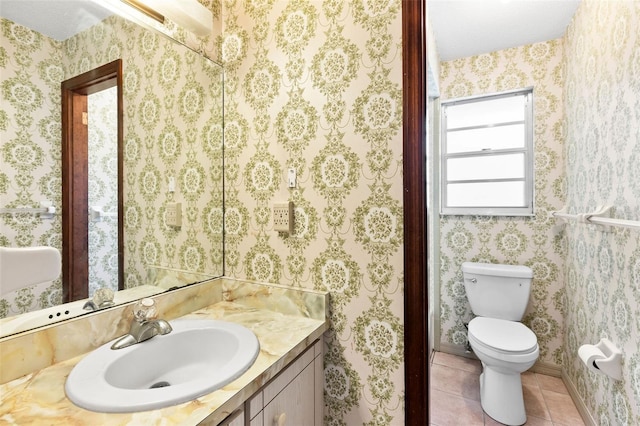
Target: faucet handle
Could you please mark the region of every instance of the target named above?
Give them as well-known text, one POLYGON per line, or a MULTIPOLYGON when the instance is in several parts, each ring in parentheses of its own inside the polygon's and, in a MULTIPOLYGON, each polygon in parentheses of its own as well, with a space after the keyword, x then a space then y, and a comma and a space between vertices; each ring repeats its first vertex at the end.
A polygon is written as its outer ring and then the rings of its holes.
POLYGON ((149 298, 143 298, 138 301, 134 306, 133 313, 134 317, 138 322, 142 322, 147 321, 154 319, 157 315, 157 310, 154 299, 149 298))
POLYGON ((112 289, 104 287, 98 289, 94 292, 93 299, 94 303, 99 307, 105 307, 113 305, 114 293, 112 289))

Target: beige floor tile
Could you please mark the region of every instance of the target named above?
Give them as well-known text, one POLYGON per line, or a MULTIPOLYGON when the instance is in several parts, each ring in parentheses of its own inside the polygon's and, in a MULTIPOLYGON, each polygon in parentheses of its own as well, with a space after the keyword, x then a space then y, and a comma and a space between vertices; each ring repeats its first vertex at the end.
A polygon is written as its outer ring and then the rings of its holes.
POLYGON ((523 395, 525 406, 525 411, 527 415, 548 420, 551 420, 550 414, 541 391, 538 386, 523 385, 523 395))
POLYGON ((431 370, 431 390, 436 389, 477 401, 480 400, 479 374, 449 367, 437 364, 433 364, 431 370))
MULTIPOLYGON (((502 425, 482 411, 479 392, 479 376, 482 370, 481 363, 473 359, 437 352, 433 358, 431 369, 431 422, 433 426, 464 425, 474 425, 497 426, 502 425)), ((522 373, 523 394, 528 426, 583 426, 584 423, 564 384, 560 378, 529 372, 522 373)))
POLYGON ((551 419, 554 424, 559 424, 565 426, 583 426, 584 423, 571 397, 567 394, 546 390, 542 390, 542 393, 550 414, 551 419))
POLYGON ((521 374, 521 380, 523 385, 535 386, 539 386, 534 372, 527 371, 521 374))
POLYGON ((549 420, 547 420, 540 418, 532 416, 527 416, 527 420, 525 424, 527 426, 553 426, 553 423, 549 420))
MULTIPOLYGON (((547 420, 528 415, 527 420, 525 424, 527 426, 554 426, 550 420, 547 420)), ((485 421, 484 426, 503 426, 503 424, 493 419, 485 413, 485 421)))
POLYGON ((485 413, 484 414, 484 425, 487 426, 500 426, 504 424, 495 420, 485 413))
POLYGON ((548 390, 560 393, 569 394, 567 389, 564 383, 561 378, 536 373, 535 376, 539 385, 542 390, 548 390))
POLYGON ((463 370, 473 372, 480 374, 482 371, 482 366, 480 361, 473 359, 449 354, 440 352, 436 352, 433 363, 463 370))
POLYGON ((462 425, 469 426, 481 426, 484 424, 483 417, 483 412, 479 402, 474 400, 471 400, 442 391, 432 389, 430 393, 431 401, 431 410, 430 423, 437 426, 458 426, 462 425))

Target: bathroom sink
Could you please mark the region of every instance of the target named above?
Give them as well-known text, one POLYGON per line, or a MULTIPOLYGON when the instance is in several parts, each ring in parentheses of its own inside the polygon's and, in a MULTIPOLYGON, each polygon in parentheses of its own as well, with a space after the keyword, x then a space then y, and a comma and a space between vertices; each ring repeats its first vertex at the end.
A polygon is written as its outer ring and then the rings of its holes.
POLYGON ((178 320, 170 322, 173 330, 170 334, 156 336, 146 341, 118 350, 111 350, 112 342, 107 343, 89 354, 74 367, 67 379, 65 389, 68 398, 75 404, 88 410, 102 412, 133 412, 157 409, 190 401, 222 387, 239 377, 253 364, 259 352, 259 343, 252 331, 238 324, 211 320, 178 320))

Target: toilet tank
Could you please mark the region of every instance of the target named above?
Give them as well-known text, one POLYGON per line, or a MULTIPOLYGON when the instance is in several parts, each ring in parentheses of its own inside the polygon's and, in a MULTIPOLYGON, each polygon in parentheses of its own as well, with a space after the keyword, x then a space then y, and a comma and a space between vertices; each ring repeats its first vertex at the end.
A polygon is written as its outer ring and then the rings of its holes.
POLYGON ((533 272, 530 268, 520 265, 512 265, 464 262, 462 268, 465 290, 472 310, 475 315, 479 316, 516 321, 520 321, 524 314, 530 295, 533 272))

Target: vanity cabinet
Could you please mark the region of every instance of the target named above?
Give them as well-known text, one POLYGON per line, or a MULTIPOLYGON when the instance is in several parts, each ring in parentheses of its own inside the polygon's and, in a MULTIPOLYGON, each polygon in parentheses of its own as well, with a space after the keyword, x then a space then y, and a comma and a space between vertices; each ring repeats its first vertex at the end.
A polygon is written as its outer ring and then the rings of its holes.
POLYGON ((278 375, 248 400, 245 406, 245 425, 250 426, 322 426, 324 405, 323 394, 323 370, 322 343, 319 339, 278 375))
MULTIPOLYGON (((245 426, 245 414, 244 407, 242 407, 235 411, 224 420, 217 426, 245 426)), ((204 426, 208 424, 205 422, 201 422, 198 426, 204 426)))
MULTIPOLYGON (((236 410, 217 426, 322 426, 324 406, 323 389, 323 346, 321 340, 317 340, 299 356, 236 410)), ((205 419, 199 426, 211 425, 205 419)))

